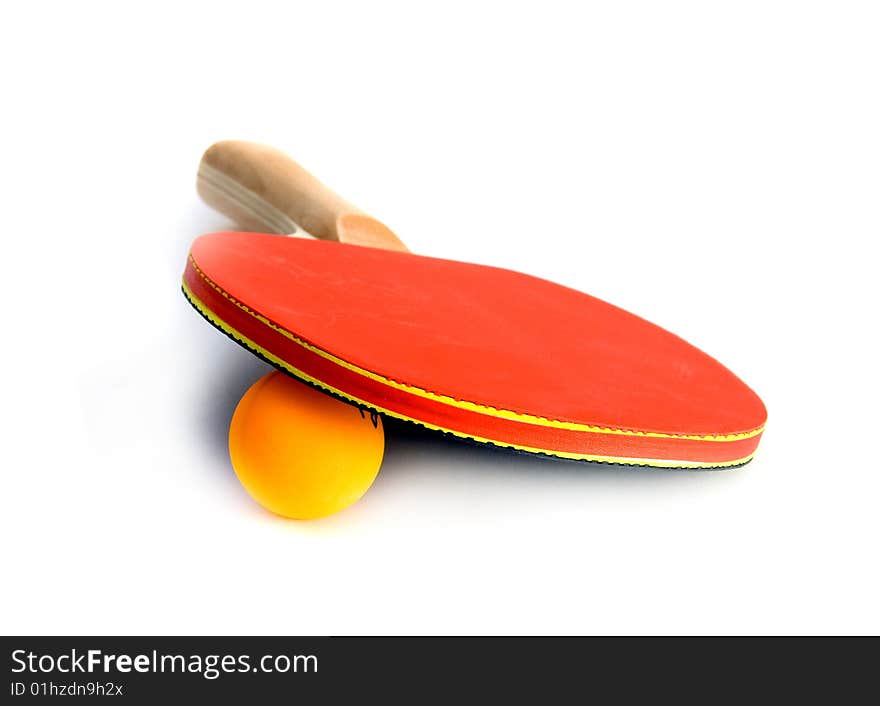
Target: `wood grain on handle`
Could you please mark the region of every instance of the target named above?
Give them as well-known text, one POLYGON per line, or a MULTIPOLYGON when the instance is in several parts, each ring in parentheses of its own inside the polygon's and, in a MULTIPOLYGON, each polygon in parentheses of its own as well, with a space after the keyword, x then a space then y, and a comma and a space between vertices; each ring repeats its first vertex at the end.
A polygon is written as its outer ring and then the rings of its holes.
POLYGON ((281 151, 263 145, 240 141, 224 141, 213 144, 203 155, 199 168, 197 183, 198 192, 205 202, 231 218, 243 228, 260 232, 293 233, 300 229, 317 238, 393 250, 407 251, 406 247, 389 228, 345 201, 281 151))

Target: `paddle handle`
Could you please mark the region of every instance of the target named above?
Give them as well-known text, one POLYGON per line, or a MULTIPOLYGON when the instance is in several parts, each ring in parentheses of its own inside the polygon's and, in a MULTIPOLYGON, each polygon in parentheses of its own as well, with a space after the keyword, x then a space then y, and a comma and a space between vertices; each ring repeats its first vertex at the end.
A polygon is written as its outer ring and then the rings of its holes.
POLYGON ((248 230, 288 234, 302 230, 316 238, 368 246, 391 250, 407 251, 406 247, 389 228, 345 201, 284 153, 269 146, 241 141, 222 141, 214 144, 203 154, 197 177, 197 191, 205 202, 231 218, 240 226, 248 230))

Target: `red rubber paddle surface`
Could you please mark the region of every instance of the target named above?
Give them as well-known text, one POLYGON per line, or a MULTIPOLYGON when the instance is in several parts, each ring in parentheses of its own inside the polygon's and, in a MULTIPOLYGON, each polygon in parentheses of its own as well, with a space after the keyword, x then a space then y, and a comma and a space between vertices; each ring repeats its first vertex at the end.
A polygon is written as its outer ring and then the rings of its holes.
POLYGON ((193 244, 184 275, 184 293, 206 318, 244 345, 302 379, 381 412, 482 441, 571 458, 668 467, 734 465, 748 461, 757 446, 767 413, 759 397, 720 363, 678 337, 638 317, 591 296, 541 279, 502 269, 344 244, 265 234, 225 232, 201 236, 193 244))

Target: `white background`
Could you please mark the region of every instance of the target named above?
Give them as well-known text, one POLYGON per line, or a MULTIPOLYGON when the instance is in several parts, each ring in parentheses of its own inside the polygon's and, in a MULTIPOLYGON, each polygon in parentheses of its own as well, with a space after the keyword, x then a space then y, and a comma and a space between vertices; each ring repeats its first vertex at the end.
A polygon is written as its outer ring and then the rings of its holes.
POLYGON ((542 3, 256 3, 226 4, 26 3, 0 9, 3 358, 0 627, 5 633, 878 633, 878 326, 877 243, 880 236, 880 18, 873 2, 542 3), (520 458, 412 435, 390 438, 383 471, 361 503, 322 522, 298 523, 271 516, 250 500, 236 481, 225 451, 226 426, 238 397, 266 367, 196 317, 178 290, 188 244, 198 234, 231 226, 195 196, 194 174, 202 150, 223 138, 253 139, 280 146, 352 201, 390 225, 415 252, 512 267, 588 291, 658 322, 719 358, 764 397, 771 418, 755 462, 740 470, 719 473, 619 470, 520 458))

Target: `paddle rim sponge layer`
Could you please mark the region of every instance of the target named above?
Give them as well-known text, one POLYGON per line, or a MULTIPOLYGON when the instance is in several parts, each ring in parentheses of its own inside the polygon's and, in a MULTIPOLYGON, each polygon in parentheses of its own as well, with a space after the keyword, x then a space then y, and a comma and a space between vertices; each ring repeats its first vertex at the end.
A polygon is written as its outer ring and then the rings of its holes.
POLYGON ((541 279, 503 269, 358 246, 265 234, 222 232, 203 236, 194 241, 183 277, 183 291, 190 303, 213 325, 279 369, 357 405, 434 429, 485 443, 566 458, 630 465, 706 468, 742 465, 752 458, 763 430, 767 412, 758 396, 720 363, 667 331, 596 298, 541 279))

